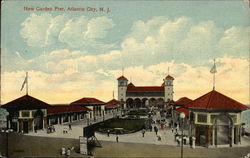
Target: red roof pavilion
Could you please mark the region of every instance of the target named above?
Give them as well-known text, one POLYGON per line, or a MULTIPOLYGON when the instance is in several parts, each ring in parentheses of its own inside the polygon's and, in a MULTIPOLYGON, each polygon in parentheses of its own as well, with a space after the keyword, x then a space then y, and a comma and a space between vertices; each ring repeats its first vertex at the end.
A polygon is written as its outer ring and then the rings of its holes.
POLYGON ((104 102, 99 100, 95 98, 89 98, 83 97, 85 98, 82 98, 78 100, 71 103, 71 105, 77 105, 90 106, 93 105, 91 106, 98 105, 104 105, 105 103, 104 102))
POLYGON ((216 109, 233 110, 247 110, 248 108, 247 106, 242 104, 237 101, 218 92, 214 90, 210 91, 212 92, 207 93, 204 95, 200 97, 189 103, 186 107, 190 108, 201 109, 216 109))
POLYGON ((121 101, 115 100, 117 99, 114 99, 110 100, 110 101, 106 103, 105 108, 117 108, 120 102, 121 101))
POLYGON ((76 105, 58 105, 56 106, 51 106, 47 109, 47 113, 50 114, 59 114, 63 113, 76 112, 87 111, 91 111, 90 109, 82 106, 76 105))
POLYGON ((184 116, 189 116, 189 109, 185 107, 180 107, 175 110, 175 111, 179 113, 184 113, 186 115, 184 116))
POLYGON ((183 97, 181 98, 175 102, 175 105, 183 105, 184 106, 191 102, 192 102, 192 100, 186 97, 183 97))
POLYGON ((9 109, 22 110, 39 109, 45 109, 51 106, 49 104, 38 99, 28 95, 25 95, 21 97, 7 103, 1 106, 3 108, 9 109))

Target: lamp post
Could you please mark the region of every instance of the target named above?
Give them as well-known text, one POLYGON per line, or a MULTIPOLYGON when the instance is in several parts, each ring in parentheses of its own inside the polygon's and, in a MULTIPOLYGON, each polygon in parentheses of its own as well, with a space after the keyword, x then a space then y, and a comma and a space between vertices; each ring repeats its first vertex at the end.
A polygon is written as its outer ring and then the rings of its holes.
POLYGON ((90 115, 89 117, 89 112, 87 112, 87 125, 89 125, 89 119, 90 115))
POLYGON ((103 117, 103 122, 105 119, 105 111, 103 109, 102 113, 103 117))
POLYGON ((6 157, 9 157, 9 153, 8 150, 9 152, 8 145, 9 147, 8 143, 8 139, 9 135, 8 137, 9 131, 8 130, 4 131, 6 132, 6 157))
POLYGON ((180 117, 182 122, 182 125, 181 129, 182 127, 181 138, 181 158, 183 158, 183 134, 184 122, 185 114, 184 113, 180 113, 180 117))

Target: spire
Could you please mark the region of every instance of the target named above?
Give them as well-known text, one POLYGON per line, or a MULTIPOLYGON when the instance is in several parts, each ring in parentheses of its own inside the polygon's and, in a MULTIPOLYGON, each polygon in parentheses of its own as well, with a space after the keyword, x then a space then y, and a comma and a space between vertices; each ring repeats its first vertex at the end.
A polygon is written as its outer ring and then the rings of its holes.
POLYGON ((28 72, 26 72, 26 77, 27 81, 25 82, 27 82, 26 85, 26 93, 28 96, 28 72))
POLYGON ((212 72, 213 76, 213 90, 215 90, 215 73, 217 73, 217 71, 215 61, 215 57, 214 60, 214 64, 210 71, 211 74, 212 72))

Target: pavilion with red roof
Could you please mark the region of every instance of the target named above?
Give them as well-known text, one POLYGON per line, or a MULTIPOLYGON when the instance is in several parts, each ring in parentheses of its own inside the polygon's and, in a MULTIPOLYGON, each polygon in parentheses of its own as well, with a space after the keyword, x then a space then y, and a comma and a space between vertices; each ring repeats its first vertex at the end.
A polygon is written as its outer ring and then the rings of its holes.
POLYGON ((7 103, 1 106, 1 108, 5 108, 9 113, 7 120, 7 128, 12 129, 17 132, 22 132, 24 133, 33 132, 40 129, 44 129, 51 125, 58 124, 69 123, 75 121, 81 120, 87 117, 87 113, 92 110, 82 105, 87 105, 92 104, 97 105, 105 103, 94 98, 90 99, 84 99, 85 103, 80 100, 76 101, 76 106, 75 104, 69 105, 71 104, 63 104, 51 105, 27 94, 23 96, 7 103), (78 104, 79 101, 83 104, 78 104))
POLYGON ((76 121, 82 120, 86 118, 87 118, 87 113, 91 110, 86 107, 81 106, 77 105, 61 104, 58 104, 51 106, 48 108, 47 109, 47 119, 48 125, 60 124, 73 122, 76 121))
POLYGON ((47 110, 50 106, 49 104, 42 101, 27 94, 23 96, 7 103, 1 106, 1 108, 5 108, 9 113, 8 117, 7 118, 7 128, 11 128, 15 131, 22 131, 25 133, 27 133, 36 129, 44 129, 47 125, 47 110))
POLYGON ((118 82, 118 99, 121 103, 121 107, 124 108, 144 108, 148 106, 155 106, 160 108, 164 108, 166 104, 164 104, 168 101, 172 101, 173 99, 173 82, 174 78, 172 76, 168 75, 163 79, 164 83, 158 86, 135 86, 131 81, 128 85, 128 79, 124 76, 123 75, 117 78, 118 82))
POLYGON ((85 97, 83 98, 82 98, 71 103, 70 105, 76 105, 85 107, 91 110, 89 113, 88 117, 89 119, 93 119, 95 122, 97 116, 98 117, 103 117, 104 119, 105 111, 105 102, 104 102, 100 100, 95 98, 85 97))
POLYGON ((179 118, 179 114, 182 113, 184 113, 186 116, 187 118, 189 114, 189 111, 187 107, 185 106, 188 104, 191 102, 192 102, 192 100, 186 97, 183 97, 174 102, 173 106, 172 104, 173 108, 172 119, 175 123, 179 118))
POLYGON ((229 97, 215 90, 209 92, 188 103, 181 108, 180 108, 175 111, 179 112, 183 112, 189 119, 189 135, 195 137, 196 139, 195 143, 198 145, 210 147, 209 146, 227 145, 232 146, 241 142, 241 112, 248 109, 248 107, 229 97))
POLYGON ((110 112, 114 113, 119 111, 118 110, 120 103, 118 100, 114 99, 113 99, 109 101, 105 104, 105 112, 108 113, 112 113, 110 112))

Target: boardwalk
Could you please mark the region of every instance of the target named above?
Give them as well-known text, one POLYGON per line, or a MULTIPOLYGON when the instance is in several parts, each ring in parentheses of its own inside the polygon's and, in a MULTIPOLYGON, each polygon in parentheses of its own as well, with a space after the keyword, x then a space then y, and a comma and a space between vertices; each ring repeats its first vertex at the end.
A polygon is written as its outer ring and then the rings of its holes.
MULTIPOLYGON (((23 156, 32 157, 60 157, 61 146, 68 147, 73 147, 76 149, 72 153, 72 157, 85 157, 76 152, 79 151, 79 139, 59 138, 54 138, 31 136, 23 135, 11 134, 9 138, 9 153, 10 157, 19 157, 23 156)), ((94 148, 91 152, 94 157, 157 157, 162 157, 169 158, 167 157, 175 158, 180 157, 180 147, 165 145, 160 145, 137 143, 120 143, 113 142, 101 141, 103 148, 94 148)), ((186 158, 190 157, 201 158, 243 158, 250 150, 250 146, 239 146, 241 147, 228 148, 230 147, 222 148, 204 148, 202 147, 194 149, 187 147, 184 148, 184 157, 186 158)), ((6 151, 6 140, 4 134, 0 134, 0 152, 4 154, 6 151)))

